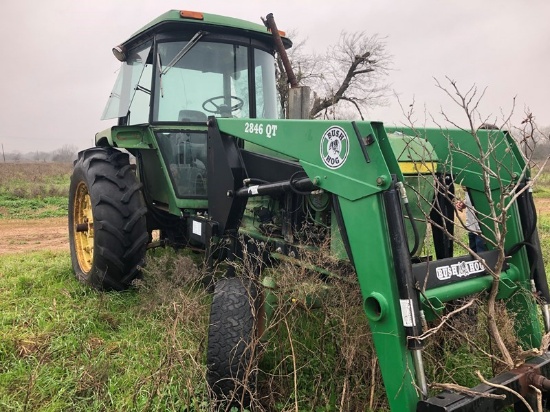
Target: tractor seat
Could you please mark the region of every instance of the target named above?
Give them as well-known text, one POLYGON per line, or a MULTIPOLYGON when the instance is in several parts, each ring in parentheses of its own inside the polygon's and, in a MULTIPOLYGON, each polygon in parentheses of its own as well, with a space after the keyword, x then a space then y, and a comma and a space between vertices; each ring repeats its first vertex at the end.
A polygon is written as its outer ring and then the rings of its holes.
POLYGON ((206 123, 207 119, 207 118, 206 114, 200 111, 196 110, 187 110, 183 109, 185 110, 180 110, 178 117, 178 121, 182 122, 199 123, 206 123))

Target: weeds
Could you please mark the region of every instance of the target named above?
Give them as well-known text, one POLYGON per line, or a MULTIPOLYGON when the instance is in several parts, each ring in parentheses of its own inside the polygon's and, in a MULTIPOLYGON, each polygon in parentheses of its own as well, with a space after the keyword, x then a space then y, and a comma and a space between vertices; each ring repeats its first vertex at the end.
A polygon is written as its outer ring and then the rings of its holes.
MULTIPOLYGON (((195 262, 202 256, 159 249, 149 252, 144 276, 131 291, 120 293, 98 293, 74 280, 68 254, 47 252, 0 257, 0 410, 51 410, 212 411, 204 376, 206 372, 205 353, 210 298, 200 281, 204 274, 195 262)), ((387 403, 367 321, 364 314, 357 280, 347 267, 340 267, 323 251, 319 254, 302 254, 301 261, 289 260, 263 273, 274 279, 275 287, 264 288, 264 297, 277 302, 262 340, 255 342, 262 357, 258 366, 258 389, 255 393, 255 410, 278 411, 305 410, 324 411, 387 410, 387 403), (328 267, 342 276, 332 278, 314 271, 317 266, 328 267)), ((472 364, 486 377, 502 371, 502 365, 491 357, 494 347, 485 328, 486 309, 477 302, 474 309, 457 315, 426 343, 425 360, 431 383, 450 382, 469 387, 479 383, 472 364)), ((33 202, 28 186, 16 197, 5 174, 0 176, 0 200, 21 201, 8 207, 11 212, 33 202)), ((515 319, 509 318, 504 307, 497 304, 498 326, 508 348, 517 348, 513 332, 515 319)), ((538 223, 545 262, 550 262, 550 218, 541 216, 538 223)), ((253 256, 236 268, 240 276, 255 277, 253 256)), ((42 197, 37 205, 47 203, 47 197, 42 197)), ((521 353, 512 353, 517 360, 521 353)))
POLYGON ((60 197, 32 198, 20 198, 8 195, 0 195, 0 218, 23 219, 36 219, 52 217, 62 217, 67 215, 67 197, 60 197))
MULTIPOLYGON (((185 281, 180 288, 169 287, 173 275, 169 268, 156 267, 154 262, 138 288, 124 293, 98 293, 80 284, 75 280, 67 253, 35 253, 24 255, 3 256, 0 260, 0 311, 2 315, 0 326, 0 410, 159 410, 208 410, 208 397, 204 379, 203 352, 208 313, 208 296, 199 289, 191 287, 192 282, 185 281), (153 285, 161 290, 172 290, 171 298, 151 293, 153 285)), ((181 258, 173 256, 174 266, 180 266, 181 258)), ((191 270, 197 270, 190 262, 185 260, 191 270)), ((159 255, 158 262, 168 258, 159 255)))
MULTIPOLYGON (((200 283, 202 273, 194 262, 195 256, 159 249, 149 254, 145 273, 134 289, 123 293, 97 293, 74 280, 67 254, 39 253, 22 256, 5 256, 0 261, 0 310, 3 314, 0 326, 0 409, 31 410, 157 410, 212 411, 205 380, 206 364, 204 359, 210 298, 200 283)), ((276 279, 276 288, 264 289, 264 299, 270 292, 277 304, 262 340, 256 342, 261 357, 258 369, 258 387, 254 400, 255 410, 276 411, 307 410, 324 411, 387 410, 387 403, 366 318, 363 313, 357 281, 353 275, 345 274, 340 278, 323 278, 295 261, 288 261, 265 273, 276 279)), ((474 376, 473 364, 485 377, 502 367, 483 354, 491 352, 491 343, 483 326, 485 313, 479 305, 475 311, 458 315, 429 341, 425 352, 428 371, 434 382, 451 382, 470 387, 480 381, 474 376)), ((512 336, 513 321, 501 316, 498 324, 504 336, 512 336)), ((327 258, 316 255, 307 259, 320 263, 327 258)), ((238 271, 243 276, 252 272, 238 271)))
MULTIPOLYGON (((357 279, 348 267, 340 267, 338 272, 341 276, 330 276, 314 271, 315 267, 337 267, 339 266, 324 247, 319 252, 301 251, 299 259, 288 259, 264 273, 271 280, 262 282, 269 286, 264 289, 264 300, 266 304, 267 322, 263 336, 250 344, 258 347, 253 351, 259 355, 258 390, 252 392, 254 410, 267 411, 313 410, 318 411, 341 410, 384 410, 387 405, 367 320, 363 313, 361 296, 357 279)), ((256 261, 255 256, 245 256, 244 261, 236 264, 236 274, 257 279, 256 261)))
POLYGON ((33 199, 34 198, 63 197, 67 196, 72 165, 64 163, 31 163, 27 164, 13 163, 0 163, 0 194, 17 198, 33 199))
MULTIPOLYGON (((258 372, 258 389, 252 402, 255 410, 276 411, 317 410, 321 411, 388 410, 388 405, 367 320, 364 314, 358 281, 349 268, 341 267, 332 276, 314 271, 313 267, 339 267, 323 246, 319 252, 301 251, 298 259, 288 259, 264 273, 270 280, 264 291, 265 303, 275 302, 262 339, 250 344, 259 347, 254 351, 261 356, 258 372)), ((426 327, 438 326, 437 332, 427 338, 424 353, 432 395, 444 388, 474 387, 480 382, 479 376, 495 376, 507 369, 487 328, 486 296, 476 296, 465 310, 458 311, 443 323, 437 318, 426 327)), ((517 364, 526 360, 515 335, 516 321, 508 312, 503 302, 496 302, 496 324, 503 340, 517 364)), ((257 280, 257 272, 254 268, 255 258, 245 256, 244 261, 236 265, 236 274, 257 280)), ((462 307, 465 302, 456 302, 457 307, 462 307)), ((382 351, 382 356, 393 356, 382 351)))
POLYGON ((0 163, 0 218, 38 218, 67 216, 67 203, 70 175, 72 168, 71 164, 59 163, 34 163, 30 164, 8 163, 0 163))

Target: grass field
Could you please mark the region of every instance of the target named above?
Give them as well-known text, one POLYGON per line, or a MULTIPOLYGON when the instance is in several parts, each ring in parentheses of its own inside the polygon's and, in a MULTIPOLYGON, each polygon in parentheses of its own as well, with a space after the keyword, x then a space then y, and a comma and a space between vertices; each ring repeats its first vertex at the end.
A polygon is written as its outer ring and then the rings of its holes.
MULTIPOLYGON (((0 411, 211 411, 205 378, 205 354, 210 296, 199 283, 201 255, 176 253, 168 249, 149 250, 144 277, 132 290, 122 293, 99 293, 77 282, 73 274, 68 253, 43 251, 0 256, 0 411)), ((266 410, 281 411, 300 410, 325 411, 348 410, 385 410, 387 404, 357 286, 354 282, 338 285, 324 300, 320 309, 311 309, 299 295, 290 296, 285 302, 277 325, 269 334, 269 344, 260 365, 259 385, 262 405, 266 410)), ((22 218, 27 219, 66 215, 70 165, 39 164, 34 166, 0 164, 0 219, 22 218)), ((472 364, 489 376, 492 368, 490 360, 449 334, 440 342, 436 342, 426 354, 430 377, 439 382, 456 382, 470 386, 477 383, 472 364)), ((545 261, 550 262, 550 213, 545 213, 538 222, 545 261)), ((537 196, 543 200, 550 184, 549 178, 538 187, 537 196)), ((479 332, 479 324, 464 322, 472 333, 479 332)), ((310 284, 314 291, 322 291, 322 284, 310 284)), ((304 281, 297 274, 295 282, 304 281)))
POLYGON ((151 410, 199 410, 207 404, 207 393, 203 378, 203 335, 196 332, 207 329, 207 297, 205 293, 187 288, 186 292, 160 296, 150 283, 126 293, 99 293, 75 281, 67 254, 44 252, 4 257, 0 260, 0 288, 2 321, 0 325, 0 410, 56 411, 151 410))
POLYGON ((70 175, 72 168, 72 164, 60 163, 0 163, 0 218, 24 218, 28 219, 61 216, 67 216, 67 198, 70 175))

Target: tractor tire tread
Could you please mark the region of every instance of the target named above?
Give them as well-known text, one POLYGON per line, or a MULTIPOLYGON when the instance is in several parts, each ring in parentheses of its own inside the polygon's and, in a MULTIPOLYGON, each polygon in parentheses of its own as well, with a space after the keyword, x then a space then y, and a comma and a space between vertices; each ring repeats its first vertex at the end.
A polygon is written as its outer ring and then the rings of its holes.
POLYGON ((69 226, 70 238, 75 236, 71 223, 74 219, 73 212, 75 191, 78 185, 84 183, 90 196, 94 226, 94 250, 92 266, 88 273, 84 273, 80 267, 76 255, 74 243, 71 238, 71 254, 74 271, 79 279, 99 289, 113 290, 123 290, 129 287, 134 279, 140 276, 140 269, 143 265, 146 248, 149 238, 146 225, 146 216, 147 210, 141 191, 142 186, 138 181, 130 163, 128 154, 110 147, 96 147, 80 152, 75 162, 71 183, 69 206, 69 226))
POLYGON ((101 194, 98 199, 96 203, 96 206, 102 204, 106 204, 117 210, 120 215, 124 218, 128 218, 128 217, 130 213, 126 207, 125 206, 125 205, 111 197, 103 194, 101 194))
POLYGON ((244 399, 245 403, 250 401, 250 392, 254 390, 255 364, 255 350, 252 346, 256 344, 258 301, 258 292, 253 282, 244 281, 239 278, 227 278, 219 281, 216 285, 211 308, 208 337, 207 360, 208 366, 207 381, 216 397, 220 400, 231 397, 237 401, 244 399))
POLYGON ((147 244, 149 239, 149 234, 150 233, 146 232, 132 244, 126 252, 122 258, 127 259, 134 255, 141 248, 143 244, 147 244))
POLYGON ((126 186, 123 180, 114 177, 101 174, 102 175, 97 175, 95 176, 93 184, 96 184, 99 180, 103 179, 113 184, 118 187, 119 190, 122 191, 126 189, 126 186))
POLYGON ((131 232, 136 224, 140 222, 143 217, 147 214, 147 209, 146 207, 142 207, 134 212, 127 220, 127 221, 122 229, 126 232, 131 232))
POLYGON ((96 230, 104 230, 108 232, 114 236, 119 240, 119 242, 125 246, 128 246, 130 242, 129 241, 124 235, 123 231, 122 231, 109 222, 107 221, 98 221, 93 223, 96 230))
POLYGON ((142 187, 142 183, 135 183, 132 187, 128 188, 128 189, 121 199, 122 203, 127 204, 131 201, 132 197, 137 193, 140 193, 142 187))

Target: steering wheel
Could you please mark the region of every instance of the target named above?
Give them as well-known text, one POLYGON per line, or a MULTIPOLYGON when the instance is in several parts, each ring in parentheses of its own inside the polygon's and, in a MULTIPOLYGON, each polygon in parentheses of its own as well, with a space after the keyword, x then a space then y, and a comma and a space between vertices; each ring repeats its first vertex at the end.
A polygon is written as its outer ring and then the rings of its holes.
POLYGON ((205 111, 212 113, 217 113, 222 114, 223 110, 229 113, 233 112, 242 108, 244 104, 244 100, 236 96, 230 95, 231 103, 236 100, 236 104, 232 104, 231 106, 228 106, 224 103, 226 98, 223 96, 219 96, 213 97, 208 99, 203 102, 202 107, 205 111), (218 100, 222 100, 222 103, 218 104, 215 101, 218 100), (212 107, 213 105, 214 110, 208 107, 209 103, 212 107))

